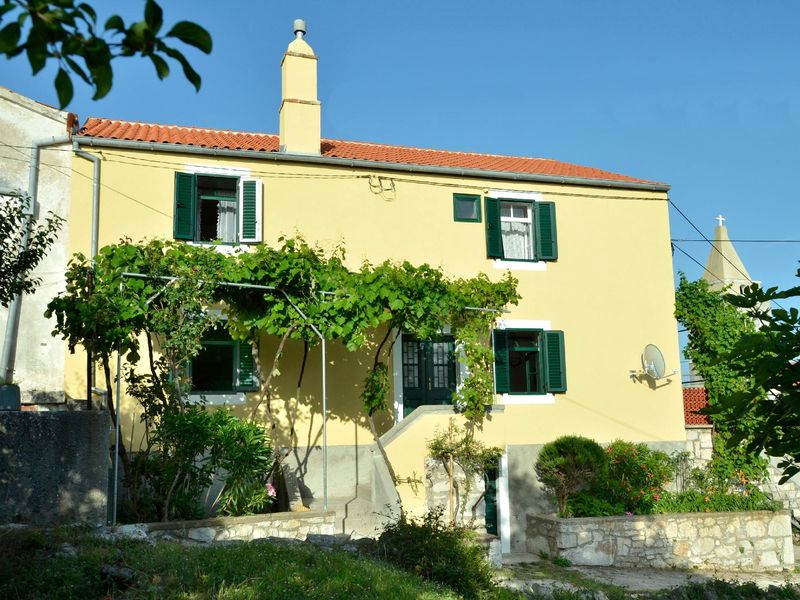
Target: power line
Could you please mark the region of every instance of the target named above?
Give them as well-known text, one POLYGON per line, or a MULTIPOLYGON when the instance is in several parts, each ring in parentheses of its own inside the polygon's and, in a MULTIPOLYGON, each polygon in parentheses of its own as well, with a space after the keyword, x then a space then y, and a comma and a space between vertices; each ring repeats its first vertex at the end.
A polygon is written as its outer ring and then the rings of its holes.
POLYGON ((716 239, 710 240, 702 239, 680 238, 672 238, 672 242, 704 242, 708 241, 715 242, 720 242, 727 241, 739 243, 800 243, 800 239, 724 239, 716 239))
POLYGON ((679 251, 696 264, 704 271, 708 273, 718 281, 724 285, 726 283, 723 281, 712 272, 710 271, 704 266, 696 259, 684 250, 678 246, 673 242, 671 247, 679 251))
MULTIPOLYGON (((672 199, 668 199, 669 203, 692 227, 723 259, 748 281, 752 284, 756 283, 726 256, 685 214, 674 202, 672 199)), ((786 310, 782 305, 775 300, 772 301, 781 309, 786 310)), ((689 256, 683 250, 680 251, 689 256)), ((708 271, 704 266, 704 270, 708 271)), ((692 259, 698 264, 696 260, 692 259)))

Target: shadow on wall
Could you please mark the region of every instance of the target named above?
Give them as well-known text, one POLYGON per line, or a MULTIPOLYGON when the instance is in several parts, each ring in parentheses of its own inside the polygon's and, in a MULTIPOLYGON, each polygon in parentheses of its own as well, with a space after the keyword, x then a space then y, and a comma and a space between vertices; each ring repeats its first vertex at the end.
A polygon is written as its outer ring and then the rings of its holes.
POLYGON ((110 420, 107 413, 91 411, 69 412, 25 412, 9 411, 0 413, 0 523, 22 523, 40 525, 81 522, 104 525, 106 519, 106 512, 109 459, 109 440, 110 420))

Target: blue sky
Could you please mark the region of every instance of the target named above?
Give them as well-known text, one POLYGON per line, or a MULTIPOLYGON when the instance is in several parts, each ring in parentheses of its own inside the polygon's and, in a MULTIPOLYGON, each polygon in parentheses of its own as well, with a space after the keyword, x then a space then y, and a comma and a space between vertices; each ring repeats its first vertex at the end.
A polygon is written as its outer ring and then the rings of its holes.
MULTIPOLYGON (((212 56, 186 51, 203 77, 202 91, 196 94, 175 65, 169 79, 159 83, 148 61, 124 60, 116 62, 114 88, 106 98, 95 103, 82 87, 69 107, 83 119, 91 116, 262 132, 277 132, 281 57, 292 35, 292 20, 300 16, 309 22, 308 40, 319 56, 319 93, 323 106, 323 135, 329 137, 459 150, 554 158, 672 184, 671 199, 710 238, 717 213, 724 214, 733 239, 800 239, 800 220, 796 214, 800 124, 800 35, 800 3, 792 1, 687 0, 666 2, 628 1, 505 1, 485 2, 442 0, 391 2, 344 0, 245 1, 163 0, 167 24, 187 17, 209 28, 215 45, 212 56)), ((738 244, 737 248, 752 277, 768 285, 795 286, 800 244, 738 244)), ((46 103, 55 104, 51 70, 33 78, 23 57, 0 63, 0 84, 46 103)), ((700 237, 676 211, 671 211, 672 238, 700 237)), ((678 242, 679 246, 704 265, 710 249, 706 243, 678 242)), ((703 270, 677 251, 674 266, 696 279, 703 270)), ((139 2, 127 2, 127 16, 140 11, 139 2)))

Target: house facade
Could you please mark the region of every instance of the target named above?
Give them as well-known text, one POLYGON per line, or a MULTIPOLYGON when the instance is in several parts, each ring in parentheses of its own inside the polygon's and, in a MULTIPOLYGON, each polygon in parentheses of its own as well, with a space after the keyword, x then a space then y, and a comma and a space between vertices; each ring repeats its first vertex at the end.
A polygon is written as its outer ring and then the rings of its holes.
MULTIPOLYGON (((280 237, 298 235, 327 249, 343 243, 350 267, 390 260, 432 264, 454 277, 471 277, 483 272, 495 281, 509 270, 519 281, 520 303, 498 317, 494 329, 496 403, 478 434, 484 442, 505 449, 497 485, 498 531, 506 551, 524 544, 525 512, 545 506, 532 469, 539 446, 563 434, 581 434, 605 443, 618 438, 683 449, 685 442, 680 377, 653 381, 641 375, 641 350, 649 343, 660 347, 670 369, 678 363, 666 185, 554 160, 452 152, 321 138, 315 54, 301 35, 290 43, 282 62, 283 82, 278 135, 227 131, 89 118, 73 139, 78 149, 101 159, 100 198, 97 214, 99 247, 127 237, 176 239, 195 244, 221 240, 224 245, 277 244, 280 237)), ((425 510, 425 443, 455 415, 449 400, 463 373, 445 323, 440 339, 427 341, 400 335, 391 355, 393 410, 377 419, 386 451, 401 482, 397 491, 408 511, 425 510)), ((336 508, 365 501, 369 511, 378 510, 373 438, 362 413, 360 387, 371 359, 369 352, 350 352, 332 343, 327 355, 327 497, 336 508)), ((274 405, 280 416, 279 444, 295 448, 287 457, 304 503, 318 508, 323 488, 320 347, 311 349, 301 390, 296 387, 303 354, 303 344, 288 342, 274 386, 274 405)), ((226 360, 227 378, 211 377, 209 369, 198 369, 209 404, 227 405, 243 413, 254 405, 254 394, 236 378, 237 350, 203 355, 207 368, 226 360)), ((72 177, 69 251, 89 253, 92 236, 92 206, 80 200, 92 194, 93 163, 81 160, 73 165, 80 176, 72 177)), ((85 356, 67 356, 65 384, 69 396, 83 397, 85 356)), ((135 404, 125 400, 122 413, 123 430, 139 427, 135 404)), ((262 361, 270 361, 279 340, 264 339, 262 361)))

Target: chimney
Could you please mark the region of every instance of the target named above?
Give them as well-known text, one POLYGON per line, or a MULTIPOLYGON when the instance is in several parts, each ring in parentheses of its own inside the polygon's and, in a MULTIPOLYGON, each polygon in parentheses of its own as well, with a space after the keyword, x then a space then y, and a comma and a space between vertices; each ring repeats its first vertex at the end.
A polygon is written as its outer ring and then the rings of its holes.
POLYGON ((280 107, 280 151, 295 154, 319 155, 321 139, 321 107, 317 97, 317 59, 313 50, 304 39, 306 32, 306 22, 298 18, 294 23, 295 38, 289 45, 282 61, 282 99, 280 107))

